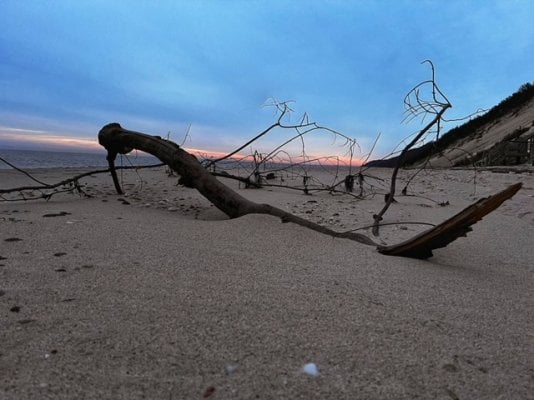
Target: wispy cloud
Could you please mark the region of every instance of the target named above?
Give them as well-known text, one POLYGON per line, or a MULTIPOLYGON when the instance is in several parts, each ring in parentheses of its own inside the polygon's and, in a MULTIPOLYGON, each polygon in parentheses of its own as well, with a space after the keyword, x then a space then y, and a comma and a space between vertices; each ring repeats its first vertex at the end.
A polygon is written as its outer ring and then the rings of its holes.
POLYGON ((23 149, 30 145, 35 146, 41 149, 53 150, 92 151, 103 151, 102 147, 97 143, 96 139, 86 139, 59 135, 48 132, 0 127, 0 143, 4 142, 9 144, 18 143, 23 149))

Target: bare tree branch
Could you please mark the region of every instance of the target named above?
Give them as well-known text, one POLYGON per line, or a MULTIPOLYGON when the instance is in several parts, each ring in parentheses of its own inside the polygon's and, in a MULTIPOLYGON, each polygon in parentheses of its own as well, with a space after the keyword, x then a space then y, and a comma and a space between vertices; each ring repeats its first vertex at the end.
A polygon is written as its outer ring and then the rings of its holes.
MULTIPOLYGON (((243 197, 219 181, 204 168, 196 158, 182 149, 174 143, 154 136, 124 129, 118 123, 111 123, 101 129, 98 136, 99 142, 108 152, 108 160, 127 149, 136 148, 151 154, 157 157, 176 171, 181 177, 182 182, 185 186, 195 188, 218 208, 231 218, 235 218, 254 213, 272 215, 281 218, 283 222, 292 222, 322 233, 335 237, 345 238, 369 245, 376 245, 371 239, 366 236, 350 232, 337 232, 309 221, 267 204, 258 204, 243 197)), ((116 180, 114 185, 121 187, 116 180)), ((116 175, 112 175, 113 179, 116 179, 116 175)))
POLYGON ((432 74, 432 79, 420 83, 413 88, 405 97, 404 102, 408 113, 415 115, 419 115, 423 110, 425 114, 434 114, 433 118, 424 128, 419 131, 408 145, 404 148, 399 156, 396 167, 394 168, 391 179, 391 184, 389 194, 385 196, 386 203, 380 211, 373 216, 375 223, 373 230, 373 234, 377 237, 379 229, 379 224, 383 216, 395 199, 396 180, 399 169, 403 166, 406 153, 424 136, 436 125, 439 132, 440 126, 440 121, 443 115, 452 105, 438 87, 435 81, 435 73, 434 66, 431 61, 426 60, 422 63, 430 63, 432 74), (421 97, 419 88, 430 86, 432 96, 430 100, 425 100, 421 97), (413 96, 417 104, 413 106, 413 96))
POLYGON ((49 185, 37 179, 27 172, 17 167, 3 158, 0 157, 0 161, 4 162, 6 164, 17 171, 22 173, 28 177, 35 182, 45 187, 49 185))
MULTIPOLYGON (((111 171, 108 167, 108 169, 89 171, 61 181, 51 184, 43 184, 36 186, 25 186, 7 189, 0 189, 0 197, 4 201, 24 201, 42 199, 48 200, 54 195, 66 192, 72 192, 76 191, 82 194, 82 188, 79 184, 79 180, 85 177, 105 173, 110 173, 111 171), (3 194, 15 193, 16 192, 21 194, 21 199, 7 199, 2 197, 3 194), (26 191, 36 191, 40 192, 40 195, 35 197, 25 197, 22 193, 26 191), (63 190, 54 190, 61 187, 67 188, 63 190)), ((115 167, 119 170, 134 170, 146 168, 152 168, 164 166, 166 164, 160 163, 160 164, 141 166, 125 166, 115 167)), ((19 168, 15 167, 13 168, 28 175, 30 175, 19 168)))

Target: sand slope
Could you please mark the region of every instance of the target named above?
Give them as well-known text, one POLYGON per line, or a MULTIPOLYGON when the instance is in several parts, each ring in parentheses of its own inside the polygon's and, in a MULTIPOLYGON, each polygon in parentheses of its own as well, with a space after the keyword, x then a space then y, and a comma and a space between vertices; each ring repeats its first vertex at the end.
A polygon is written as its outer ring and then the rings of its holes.
POLYGON ((452 145, 445 151, 430 158, 429 162, 431 166, 446 168, 454 165, 469 164, 469 156, 472 155, 476 158, 482 153, 491 149, 498 144, 510 140, 510 136, 518 129, 527 129, 517 140, 526 140, 534 135, 534 100, 532 100, 522 107, 494 121, 485 125, 475 132, 470 137, 460 140, 452 145))

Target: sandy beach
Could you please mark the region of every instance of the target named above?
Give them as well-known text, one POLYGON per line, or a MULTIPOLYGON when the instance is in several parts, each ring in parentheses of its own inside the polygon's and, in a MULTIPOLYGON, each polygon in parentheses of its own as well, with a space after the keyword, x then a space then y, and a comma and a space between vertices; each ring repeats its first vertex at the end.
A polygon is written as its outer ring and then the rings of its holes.
MULTIPOLYGON (((46 201, 0 201, 0 399, 416 399, 534 399, 534 170, 520 173, 458 170, 423 171, 386 214, 383 222, 411 222, 381 227, 380 243, 395 244, 429 227, 412 222, 440 223, 476 200, 523 181, 521 192, 473 227, 473 232, 438 251, 428 261, 380 255, 375 248, 344 239, 333 238, 267 215, 250 215, 231 221, 194 190, 177 185, 177 180, 160 169, 123 172, 122 182, 126 195, 116 195, 109 174, 86 177, 81 182, 91 198, 63 192, 46 201), (312 362, 318 370, 309 374, 302 368, 312 362)), ((368 171, 363 201, 347 195, 322 192, 307 196, 300 192, 279 188, 245 189, 233 181, 224 181, 253 201, 268 203, 340 231, 369 226, 382 205, 390 169, 368 171)), ((0 189, 32 184, 25 176, 13 170, 0 171, 0 189)), ((40 180, 52 184, 81 170, 32 170, 40 180)), ((322 180, 334 179, 323 172, 317 172, 322 180)), ((414 171, 401 171, 403 180, 414 171)), ((370 228, 357 231, 371 236, 370 228)))

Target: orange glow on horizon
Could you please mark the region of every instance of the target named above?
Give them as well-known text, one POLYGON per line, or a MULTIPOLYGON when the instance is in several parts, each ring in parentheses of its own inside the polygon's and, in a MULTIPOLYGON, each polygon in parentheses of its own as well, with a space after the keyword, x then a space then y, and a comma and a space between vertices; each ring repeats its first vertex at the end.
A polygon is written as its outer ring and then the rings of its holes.
POLYGON ((51 148, 66 149, 76 151, 90 150, 88 151, 102 150, 96 139, 82 138, 72 137, 59 135, 49 134, 45 132, 17 129, 7 128, 0 128, 0 140, 19 143, 26 145, 36 145, 47 146, 47 148, 51 148))
MULTIPOLYGON (((291 159, 276 159, 272 161, 275 163, 292 163, 296 164, 300 163, 329 165, 336 165, 347 166, 351 165, 350 157, 344 156, 324 156, 316 155, 314 156, 309 156, 304 159, 301 157, 293 157, 291 159)), ((185 150, 194 155, 201 158, 215 159, 225 157, 229 153, 215 151, 192 148, 183 148, 185 150)), ((254 155, 244 155, 238 153, 229 158, 233 160, 246 161, 250 162, 254 160, 254 155)), ((363 159, 353 157, 352 162, 352 166, 359 166, 363 164, 365 160, 363 159)))
MULTIPOLYGON (((18 143, 25 145, 45 146, 47 149, 60 150, 67 150, 75 152, 93 151, 104 151, 96 139, 57 135, 42 131, 26 130, 0 127, 0 144, 2 140, 12 143, 18 143)), ((309 155, 305 159, 299 156, 285 159, 278 158, 271 161, 274 163, 284 163, 322 165, 332 165, 349 166, 351 163, 350 157, 344 156, 333 156, 309 155)), ((184 150, 200 158, 216 159, 226 156, 227 152, 200 149, 196 148, 184 147, 184 150)), ((247 161, 254 161, 253 155, 245 155, 238 153, 231 157, 232 160, 247 161)), ((352 158, 352 166, 360 166, 365 160, 357 158, 352 158)))

